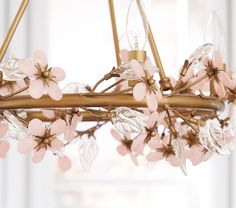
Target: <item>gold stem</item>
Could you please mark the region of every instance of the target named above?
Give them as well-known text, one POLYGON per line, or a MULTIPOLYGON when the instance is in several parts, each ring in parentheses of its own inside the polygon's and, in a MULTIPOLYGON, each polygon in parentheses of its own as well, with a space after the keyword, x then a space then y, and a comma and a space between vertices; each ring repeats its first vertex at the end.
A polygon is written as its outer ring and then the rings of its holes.
POLYGON ((104 93, 110 89, 116 86, 122 82, 126 80, 123 79, 121 79, 117 81, 116 82, 105 89, 100 93, 104 93))
MULTIPOLYGON (((149 44, 151 48, 152 52, 156 65, 159 69, 160 81, 161 86, 164 91, 172 89, 172 87, 169 78, 167 77, 166 76, 161 60, 154 38, 151 28, 150 24, 148 22, 148 36, 149 44)), ((136 0, 139 10, 140 13, 142 17, 144 23, 147 22, 146 19, 145 13, 140 1, 141 0, 136 0)))
POLYGON ((121 64, 120 53, 119 41, 118 36, 116 22, 116 20, 114 6, 113 0, 107 0, 109 1, 109 5, 111 20, 112 26, 113 36, 115 49, 116 55, 117 66, 119 66, 121 64))
POLYGON ((23 15, 28 4, 29 0, 23 0, 15 17, 10 27, 7 35, 0 50, 0 62, 2 61, 8 47, 16 30, 17 27, 22 17, 22 15, 23 15))

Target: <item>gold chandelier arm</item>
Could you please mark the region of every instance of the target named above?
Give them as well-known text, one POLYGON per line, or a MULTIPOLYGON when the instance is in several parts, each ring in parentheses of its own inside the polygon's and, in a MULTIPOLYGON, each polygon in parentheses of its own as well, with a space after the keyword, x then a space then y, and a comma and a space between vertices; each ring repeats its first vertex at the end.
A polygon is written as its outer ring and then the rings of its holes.
MULTIPOLYGON (((161 85, 164 91, 172 89, 171 82, 170 84, 170 79, 166 76, 164 68, 162 64, 162 63, 154 38, 150 24, 149 22, 148 25, 148 39, 150 47, 152 51, 153 56, 157 67, 159 68, 160 82, 161 85)), ((146 19, 143 7, 142 6, 140 0, 136 0, 139 10, 140 13, 144 21, 146 19)))
POLYGON ((108 0, 109 2, 109 7, 111 19, 112 27, 113 36, 115 49, 116 56, 117 66, 119 66, 121 64, 120 53, 119 41, 118 36, 117 29, 116 20, 114 6, 113 0, 108 0))
POLYGON ((11 41, 13 36, 20 21, 23 15, 28 4, 29 0, 23 0, 14 19, 11 25, 4 41, 2 46, 0 50, 0 62, 1 62, 11 41))
MULTIPOLYGON (((53 108, 59 108, 82 107, 106 107, 110 106, 113 108, 126 106, 132 108, 139 108, 147 107, 145 101, 135 101, 131 94, 113 95, 115 94, 107 95, 92 94, 84 93, 79 94, 64 94, 63 98, 59 101, 53 101, 50 97, 46 95, 39 99, 33 99, 29 96, 16 96, 8 100, 4 100, 0 101, 0 110, 23 109, 30 109, 53 108)), ((186 110, 190 108, 193 109, 202 109, 216 111, 220 111, 224 110, 224 103, 216 99, 211 97, 203 98, 199 96, 189 95, 176 95, 169 97, 165 97, 159 101, 159 108, 164 108, 166 105, 173 108, 181 108, 186 110)))

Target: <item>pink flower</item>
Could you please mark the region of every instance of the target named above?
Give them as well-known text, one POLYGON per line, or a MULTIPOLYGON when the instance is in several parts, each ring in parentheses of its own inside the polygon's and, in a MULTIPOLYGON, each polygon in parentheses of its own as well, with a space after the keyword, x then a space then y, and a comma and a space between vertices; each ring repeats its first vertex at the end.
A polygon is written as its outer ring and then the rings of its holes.
POLYGON ((29 59, 27 59, 19 61, 19 68, 22 72, 26 74, 30 80, 29 83, 29 87, 28 91, 30 96, 36 99, 41 98, 45 91, 52 99, 56 100, 60 100, 62 97, 62 93, 59 87, 58 86, 58 82, 63 80, 65 77, 65 71, 60 68, 56 67, 48 68, 47 58, 45 54, 44 53, 40 51, 36 51, 33 56, 33 60, 29 59))
POLYGON ((10 145, 8 141, 2 140, 2 139, 6 134, 8 130, 8 124, 4 123, 3 123, 1 124, 0 125, 0 139, 1 137, 0 144, 0 158, 4 158, 9 150, 10 149, 10 145))
POLYGON ((214 92, 214 94, 218 95, 220 98, 224 98, 226 95, 226 91, 225 87, 230 87, 232 82, 230 78, 227 73, 221 70, 220 68, 222 65, 222 58, 219 52, 220 51, 215 51, 212 56, 212 58, 206 57, 204 60, 204 64, 205 68, 199 72, 195 78, 190 81, 193 82, 205 75, 208 74, 208 77, 190 88, 194 89, 192 90, 209 90, 210 86, 209 85, 210 81, 212 81, 212 85, 214 92))
POLYGON ((140 134, 137 136, 135 138, 132 144, 131 149, 136 155, 137 156, 141 154, 142 154, 146 144, 152 139, 159 139, 160 137, 157 131, 157 126, 162 123, 165 117, 166 113, 164 112, 159 113, 156 111, 152 113, 149 118, 146 125, 146 133, 140 134))
MULTIPOLYGON (((8 81, 1 86, 0 89, 0 94, 1 96, 5 96, 15 92, 25 87, 26 85, 24 81, 25 80, 20 80, 16 81, 8 81)), ((18 95, 24 95, 27 93, 23 92, 18 95)))
POLYGON ((130 134, 125 134, 123 138, 118 132, 113 129, 111 131, 112 136, 119 142, 121 143, 117 148, 117 152, 122 156, 124 156, 128 154, 135 165, 138 165, 138 163, 137 159, 134 154, 131 150, 131 146, 133 141, 130 136, 130 134))
POLYGON ((49 126, 45 126, 43 122, 38 119, 34 119, 29 122, 28 128, 28 132, 32 134, 32 137, 21 141, 18 145, 18 151, 21 153, 25 153, 33 151, 33 157, 32 159, 34 163, 36 163, 40 162, 43 158, 47 150, 55 151, 59 151, 64 147, 64 143, 56 137, 65 132, 66 125, 65 121, 61 119, 59 119, 54 122, 49 126))
POLYGON ((158 102, 162 97, 160 90, 156 84, 156 82, 153 77, 155 72, 155 69, 150 60, 147 59, 144 64, 144 66, 143 66, 138 62, 136 60, 132 60, 130 63, 133 70, 135 74, 139 77, 140 81, 139 83, 134 86, 133 91, 133 95, 135 100, 140 101, 146 98, 147 105, 150 110, 152 111, 156 111, 158 107, 158 102))
POLYGON ((146 157, 147 160, 151 162, 156 162, 161 160, 165 158, 171 165, 175 167, 179 167, 180 165, 180 163, 178 159, 176 157, 173 148, 170 143, 169 135, 167 136, 165 136, 161 139, 153 139, 148 142, 150 148, 155 150, 154 152, 150 152, 146 157))
POLYGON ((76 129, 78 122, 82 120, 82 115, 80 116, 79 117, 76 113, 75 115, 71 116, 73 115, 68 115, 66 118, 66 125, 67 123, 64 134, 65 140, 70 141, 71 141, 77 136, 76 129))
POLYGON ((213 154, 211 151, 209 151, 206 149, 201 145, 194 145, 190 147, 186 152, 186 158, 187 158, 191 161, 194 166, 195 166, 201 163, 202 162, 207 160, 211 158, 213 154))

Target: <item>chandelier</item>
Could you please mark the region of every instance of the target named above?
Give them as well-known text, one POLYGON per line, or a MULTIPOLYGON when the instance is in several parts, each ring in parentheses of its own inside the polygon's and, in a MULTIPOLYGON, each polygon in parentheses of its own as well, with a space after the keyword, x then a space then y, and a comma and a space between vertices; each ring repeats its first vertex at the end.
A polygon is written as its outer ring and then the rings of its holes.
POLYGON ((137 166, 140 157, 144 157, 151 162, 166 160, 170 165, 181 168, 184 174, 187 175, 186 161, 189 160, 194 166, 211 158, 213 154, 228 155, 232 152, 235 141, 232 125, 233 106, 236 96, 236 81, 232 74, 227 70, 219 52, 214 45, 207 43, 196 49, 190 57, 184 61, 178 77, 174 78, 166 75, 157 48, 150 25, 146 16, 145 9, 141 0, 130 0, 127 19, 127 37, 131 50, 120 50, 113 0, 108 0, 110 12, 117 64, 93 86, 70 83, 63 89, 58 88, 58 83, 66 77, 63 69, 49 66, 46 55, 41 51, 37 50, 30 58, 20 59, 14 57, 3 61, 5 54, 20 20, 28 4, 28 0, 23 0, 0 50, 0 108, 1 112, 0 127, 0 157, 5 157, 10 148, 9 139, 19 140, 17 150, 21 153, 27 153, 32 152, 32 162, 39 163, 47 152, 58 159, 58 168, 66 172, 71 166, 71 161, 64 150, 71 145, 77 145, 79 157, 83 167, 88 170, 91 166, 98 153, 98 146, 96 142, 96 132, 103 126, 110 122, 115 127, 111 129, 111 135, 119 144, 117 151, 122 156, 128 155, 137 166), (144 49, 146 42, 149 43, 155 63, 154 65, 144 49), (101 90, 98 90, 100 84, 109 80, 115 80, 112 84, 101 90), (94 126, 81 130, 81 122, 93 122, 94 126))

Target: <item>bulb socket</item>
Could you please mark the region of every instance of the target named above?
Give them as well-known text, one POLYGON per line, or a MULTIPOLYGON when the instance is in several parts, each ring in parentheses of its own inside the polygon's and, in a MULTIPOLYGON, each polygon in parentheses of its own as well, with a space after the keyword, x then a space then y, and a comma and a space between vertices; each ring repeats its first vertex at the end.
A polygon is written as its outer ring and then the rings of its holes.
POLYGON ((128 60, 130 61, 134 59, 141 63, 144 63, 146 60, 146 51, 138 51, 140 50, 136 51, 135 50, 133 51, 129 51, 128 54, 128 60))

